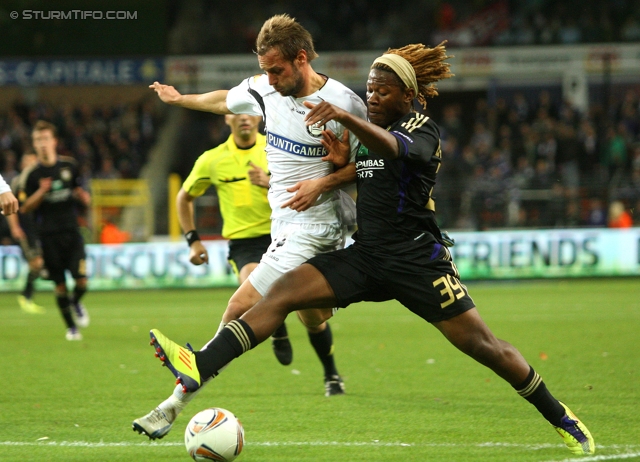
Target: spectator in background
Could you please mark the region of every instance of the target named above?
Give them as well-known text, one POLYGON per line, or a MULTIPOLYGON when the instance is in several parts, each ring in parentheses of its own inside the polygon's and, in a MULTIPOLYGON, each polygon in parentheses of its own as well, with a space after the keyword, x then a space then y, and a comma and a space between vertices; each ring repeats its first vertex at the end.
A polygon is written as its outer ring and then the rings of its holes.
POLYGON ((455 137, 460 142, 466 139, 465 125, 461 119, 461 109, 459 105, 448 105, 444 107, 443 114, 443 121, 441 125, 442 135, 443 139, 447 139, 450 137, 455 137))
POLYGON ((107 214, 105 214, 104 222, 100 234, 99 239, 100 243, 105 244, 120 244, 128 242, 131 240, 131 234, 118 228, 118 227, 115 223, 117 216, 110 216, 107 214))
POLYGON ((527 215, 528 219, 527 223, 529 226, 544 227, 551 225, 551 211, 549 207, 549 201, 551 198, 551 193, 554 183, 554 178, 553 171, 546 158, 540 157, 535 161, 534 174, 530 182, 530 188, 535 191, 535 195, 527 204, 527 215))
POLYGON ((536 158, 540 159, 541 158, 545 160, 547 164, 547 168, 553 172, 556 168, 556 160, 558 148, 557 141, 553 130, 546 130, 541 134, 541 139, 537 146, 536 158))
POLYGON ((529 122, 530 112, 530 106, 523 93, 518 92, 514 95, 514 99, 512 105, 514 110, 517 115, 518 122, 529 122))
POLYGON ((624 204, 620 201, 614 201, 609 205, 608 218, 608 222, 607 224, 609 228, 628 228, 633 226, 633 221, 631 215, 625 209, 624 204))
POLYGON ((543 114, 553 119, 557 119, 558 115, 557 105, 554 102, 550 92, 547 90, 541 90, 538 94, 538 99, 536 109, 537 113, 541 114, 540 110, 544 110, 543 114))
POLYGON ((16 155, 14 151, 10 149, 3 150, 2 156, 3 166, 1 174, 7 184, 11 184, 14 178, 18 176, 19 173, 17 169, 17 159, 16 155))
POLYGON ((110 156, 106 156, 101 158, 101 167, 99 171, 94 175, 94 178, 99 179, 118 179, 122 178, 121 173, 114 168, 113 160, 110 156))
POLYGON ((619 182, 619 178, 623 175, 627 161, 627 148, 626 141, 622 133, 613 126, 609 126, 607 129, 606 142, 603 153, 602 162, 607 169, 609 174, 609 179, 613 182, 619 182))
POLYGON ((602 228, 606 227, 607 223, 607 212, 604 205, 603 200, 597 197, 592 197, 589 201, 589 207, 588 211, 587 218, 585 225, 589 227, 602 228))
POLYGON ((470 143, 473 149, 477 152, 482 153, 488 156, 490 151, 493 147, 494 143, 494 137, 490 130, 487 127, 485 123, 479 121, 474 124, 474 131, 471 137, 470 143))
POLYGON ((581 155, 579 161, 580 171, 588 177, 593 173, 594 168, 598 163, 598 141, 594 125, 588 120, 584 120, 581 124, 577 136, 579 142, 581 146, 581 155))
POLYGON ((622 40, 630 42, 635 42, 640 41, 640 21, 634 16, 628 16, 625 20, 621 32, 621 36, 622 40))
POLYGON ((537 157, 537 153, 538 145, 540 140, 540 136, 537 131, 534 131, 528 123, 523 123, 520 128, 520 133, 522 141, 522 151, 524 156, 527 157, 528 161, 533 165, 535 164, 537 157))
POLYGON ((580 146, 578 138, 574 128, 570 124, 560 123, 557 126, 558 137, 557 146, 557 166, 563 186, 567 188, 569 195, 573 197, 577 197, 580 180, 579 166, 580 146))

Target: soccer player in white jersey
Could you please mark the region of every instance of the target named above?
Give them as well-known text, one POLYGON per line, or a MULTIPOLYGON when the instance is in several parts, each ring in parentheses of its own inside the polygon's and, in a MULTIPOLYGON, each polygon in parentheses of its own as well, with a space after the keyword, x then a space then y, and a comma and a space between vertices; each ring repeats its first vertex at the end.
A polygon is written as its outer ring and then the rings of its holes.
MULTIPOLYGON (((273 16, 265 22, 256 40, 256 46, 259 64, 264 74, 248 78, 230 90, 218 90, 198 95, 182 95, 175 88, 156 82, 151 86, 163 102, 187 108, 220 114, 243 113, 264 116, 267 135, 267 156, 271 177, 268 197, 272 210, 272 243, 258 266, 230 299, 219 332, 229 322, 238 318, 258 302, 277 278, 315 255, 340 248, 344 241, 344 227, 355 218, 353 202, 338 188, 355 180, 355 167, 353 162, 335 171, 326 150, 331 143, 349 143, 353 158, 359 142, 336 122, 307 127, 305 117, 309 110, 303 102, 317 103, 327 101, 361 118, 366 118, 366 106, 355 93, 340 83, 314 71, 310 62, 317 57, 310 33, 286 14, 273 16), (323 140, 323 133, 329 133, 330 141, 323 140)), ((338 374, 327 372, 327 364, 333 363, 333 349, 331 332, 326 321, 332 314, 332 309, 316 309, 298 313, 316 350, 325 349, 325 392, 327 396, 344 393, 343 383, 338 374)), ((169 432, 177 415, 195 395, 178 385, 172 395, 147 415, 132 422, 134 430, 147 435, 152 439, 161 438, 169 432)))

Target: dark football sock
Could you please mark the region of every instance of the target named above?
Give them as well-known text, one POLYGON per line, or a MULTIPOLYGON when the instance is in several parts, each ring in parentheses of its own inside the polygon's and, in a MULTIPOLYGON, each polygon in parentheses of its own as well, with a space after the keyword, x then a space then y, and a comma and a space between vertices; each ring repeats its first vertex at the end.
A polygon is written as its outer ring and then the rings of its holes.
POLYGON ((70 306, 70 302, 69 298, 67 294, 63 295, 57 295, 56 300, 64 321, 68 328, 72 328, 76 327, 75 323, 72 316, 70 306))
POLYGON ((34 282, 39 276, 39 271, 30 271, 28 274, 27 279, 24 290, 22 294, 25 298, 31 300, 33 296, 34 292, 34 282))
POLYGON ((518 386, 514 387, 518 394, 535 406, 540 413, 554 426, 560 426, 561 420, 565 413, 564 409, 557 399, 552 396, 540 376, 531 367, 528 377, 523 383, 518 386))
POLYGON ((194 352, 199 373, 203 379, 217 375, 219 371, 231 361, 257 345, 257 341, 253 331, 247 323, 240 319, 230 322, 220 331, 214 339, 207 344, 206 348, 200 351, 194 352))
POLYGON ((77 286, 74 288, 74 292, 73 303, 75 304, 79 303, 79 302, 87 290, 86 287, 81 288, 77 286))
POLYGON ((338 372, 335 363, 333 352, 334 348, 333 347, 332 333, 328 322, 324 331, 317 333, 308 332, 309 339, 315 351, 323 366, 325 377, 329 378, 334 375, 338 375, 338 372))
POLYGON ((287 326, 286 328, 286 323, 284 323, 279 327, 278 327, 274 333, 272 335, 273 338, 283 338, 288 337, 287 326))

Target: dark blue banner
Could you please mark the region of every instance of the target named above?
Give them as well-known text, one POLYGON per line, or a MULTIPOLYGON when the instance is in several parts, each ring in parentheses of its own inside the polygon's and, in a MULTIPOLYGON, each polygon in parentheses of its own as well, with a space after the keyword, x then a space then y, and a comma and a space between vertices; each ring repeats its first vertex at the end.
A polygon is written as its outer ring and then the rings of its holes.
POLYGON ((162 81, 164 77, 164 59, 114 59, 58 60, 52 59, 50 60, 0 60, 0 86, 64 86, 87 85, 127 85, 151 83, 156 80, 162 81))

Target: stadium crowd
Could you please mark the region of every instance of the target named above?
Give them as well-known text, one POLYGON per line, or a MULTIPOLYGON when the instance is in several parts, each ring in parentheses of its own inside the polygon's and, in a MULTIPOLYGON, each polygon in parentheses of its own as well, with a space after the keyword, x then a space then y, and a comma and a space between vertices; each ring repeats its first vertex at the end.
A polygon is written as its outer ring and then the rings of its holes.
POLYGON ((153 99, 134 103, 100 106, 93 107, 87 104, 55 106, 49 103, 40 102, 35 104, 17 101, 3 113, 0 111, 0 133, 1 173, 8 183, 17 175, 22 154, 31 151, 31 129, 36 120, 49 120, 59 128, 59 138, 58 151, 60 155, 73 157, 77 161, 88 188, 88 180, 92 178, 136 178, 145 162, 148 151, 155 141, 159 120, 159 115, 154 108, 153 99))
MULTIPOLYGON (((480 98, 471 111, 465 111, 460 104, 449 104, 438 110, 426 109, 439 125, 443 144, 443 167, 434 193, 441 225, 453 229, 480 229, 510 227, 605 227, 609 225, 609 206, 613 203, 621 204, 637 225, 640 221, 640 90, 628 90, 605 115, 601 106, 593 105, 585 115, 566 103, 556 104, 560 99, 547 90, 516 93, 512 96, 497 98, 493 105, 480 98)), ((223 121, 212 116, 195 113, 189 115, 181 130, 180 160, 173 169, 184 177, 191 165, 185 159, 194 158, 203 149, 223 141, 228 136, 223 121)))
MULTIPOLYGON (((630 89, 604 113, 602 107, 593 105, 585 115, 544 90, 531 93, 518 92, 508 97, 497 98, 494 105, 480 98, 471 113, 465 113, 459 104, 449 104, 433 115, 441 130, 445 163, 435 192, 441 224, 452 229, 481 229, 507 227, 546 227, 605 226, 609 224, 610 206, 617 210, 621 203, 633 222, 640 223, 640 91, 630 89)), ((109 107, 67 106, 56 108, 48 104, 29 105, 19 102, 0 117, 0 151, 2 155, 1 173, 8 182, 17 174, 22 153, 30 150, 30 123, 40 118, 54 121, 60 128, 60 154, 76 157, 87 183, 90 178, 136 178, 156 137, 160 119, 151 101, 109 107)), ((199 153, 224 141, 229 134, 222 118, 195 113, 189 115, 181 131, 178 155, 173 170, 185 177, 199 153)))
MULTIPOLYGON (((636 86, 623 91, 615 88, 610 103, 591 106, 585 114, 563 101, 558 88, 540 89, 529 88, 463 105, 455 103, 426 110, 441 127, 445 162, 436 191, 440 224, 449 228, 478 229, 501 227, 537 227, 608 226, 609 209, 623 209, 633 223, 640 224, 640 89, 636 86)), ((339 50, 384 49, 399 43, 424 42, 434 44, 446 38, 452 46, 502 46, 621 42, 640 41, 640 3, 624 0, 614 2, 529 0, 480 0, 475 2, 410 0, 399 3, 353 0, 328 0, 321 8, 311 9, 306 1, 293 0, 286 3, 287 12, 300 20, 315 38, 317 50, 339 50)), ((51 120, 60 130, 59 154, 75 156, 86 182, 91 178, 137 178, 149 152, 162 119, 150 99, 133 103, 99 107, 17 102, 0 116, 0 172, 9 183, 16 174, 22 153, 30 150, 30 127, 36 119, 51 120)), ((169 3, 167 54, 251 53, 264 18, 285 8, 282 4, 247 0, 244 15, 235 14, 238 5, 230 1, 181 0, 169 3)), ((173 169, 185 179, 198 154, 224 141, 229 134, 223 120, 210 115, 188 114, 182 127, 173 169)))
POLYGON ((608 111, 594 104, 585 115, 567 103, 556 104, 549 91, 542 90, 528 100, 523 93, 515 93, 512 98, 498 98, 493 106, 484 101, 478 99, 471 124, 462 123, 460 108, 454 104, 445 107, 439 121, 443 142, 443 169, 436 195, 442 224, 454 228, 483 229, 494 227, 539 227, 612 226, 609 205, 616 203, 614 209, 632 210, 636 224, 640 221, 640 95, 637 90, 630 90, 608 111))
POLYGON ((222 54, 251 52, 264 17, 284 10, 301 21, 313 35, 317 49, 326 51, 384 49, 403 43, 425 43, 436 44, 445 39, 449 40, 449 46, 492 46, 537 45, 618 42, 631 42, 640 40, 640 5, 632 0, 618 0, 613 2, 530 0, 480 0, 472 2, 453 0, 430 2, 423 0, 409 0, 401 2, 350 0, 326 0, 320 8, 310 8, 308 2, 299 0, 287 1, 286 8, 279 2, 267 3, 256 0, 248 0, 243 4, 246 14, 237 15, 237 4, 231 1, 182 0, 171 4, 169 41, 169 52, 175 54, 222 54))

